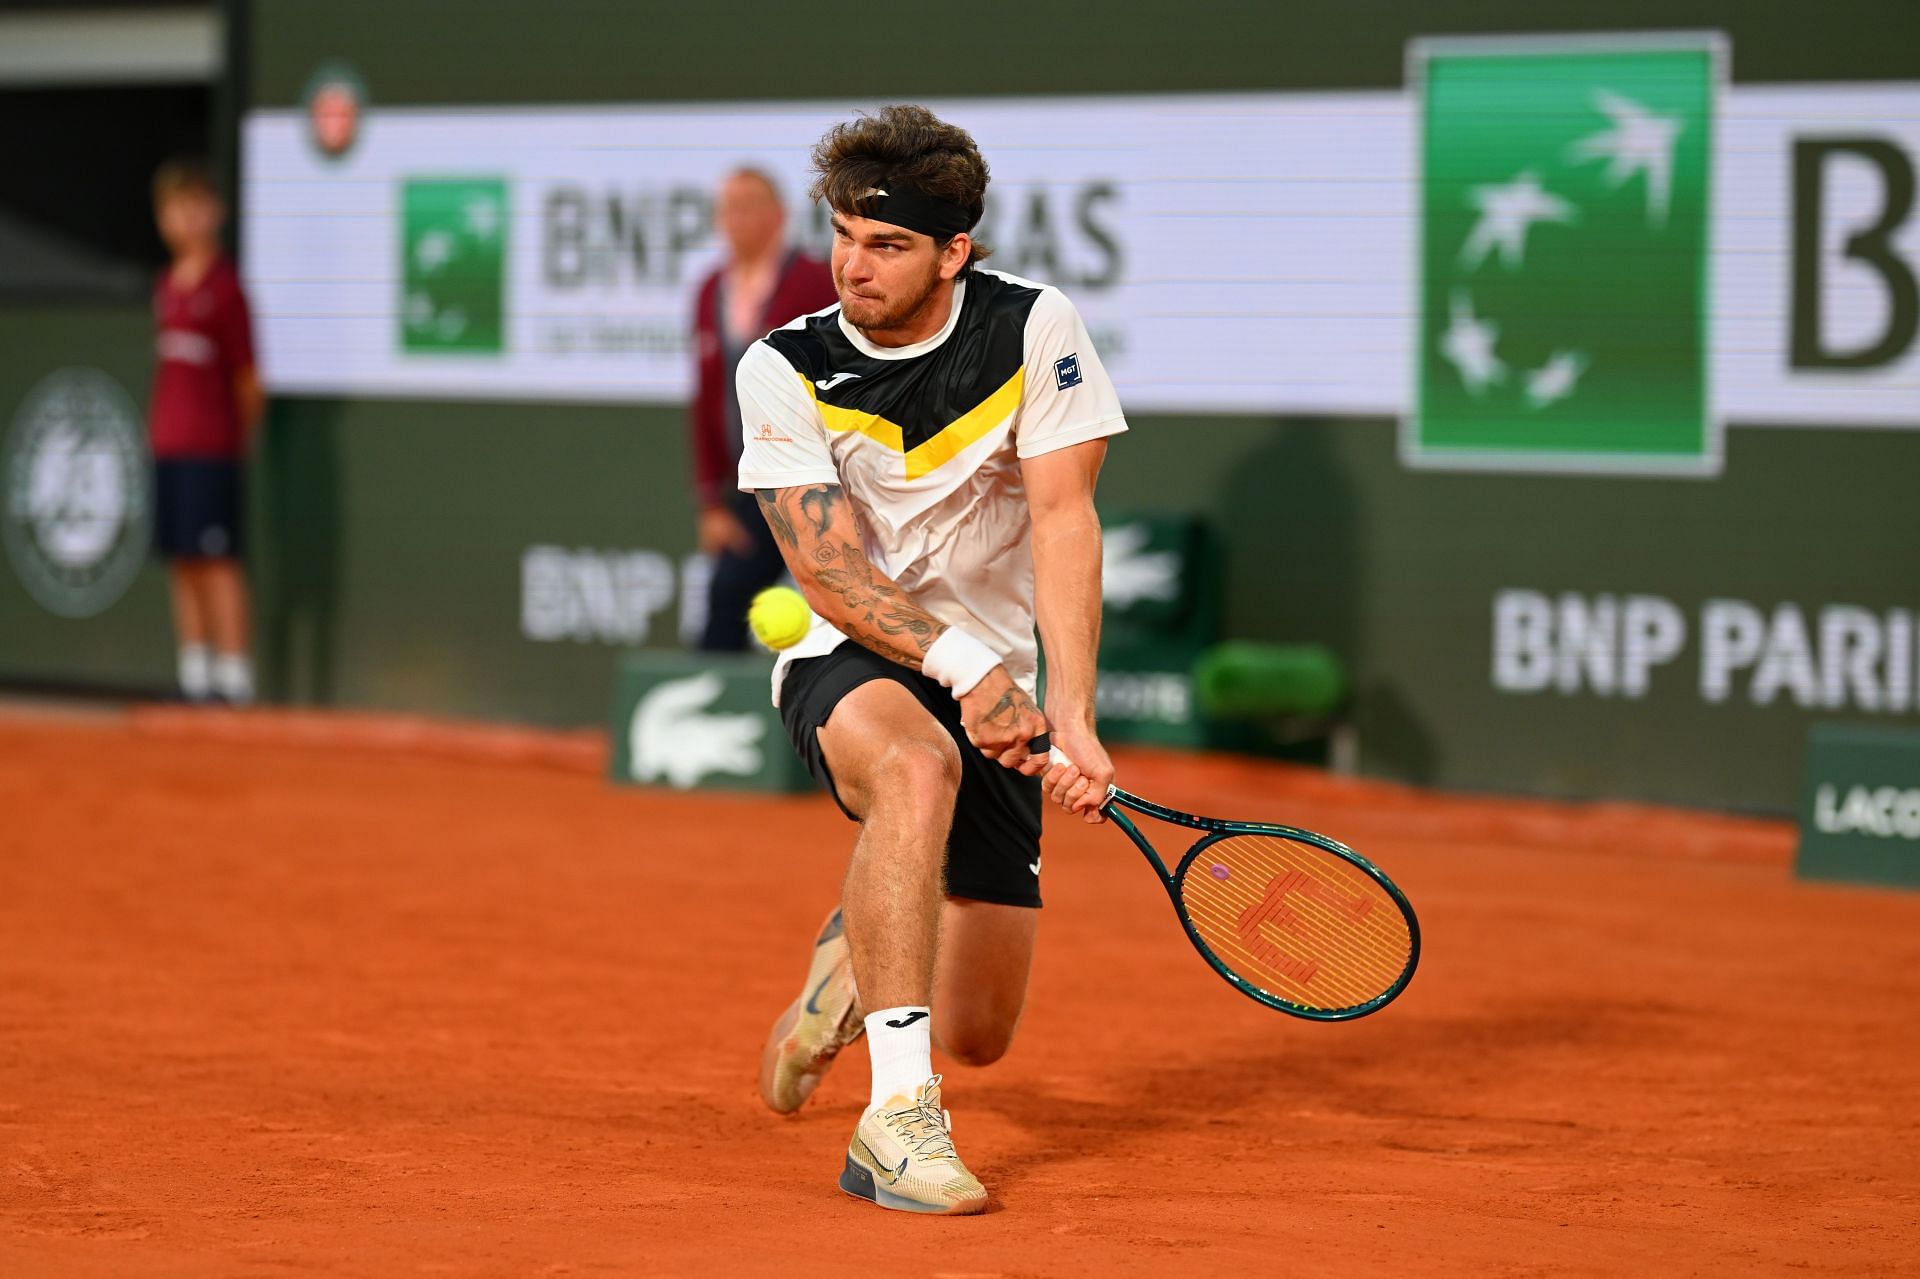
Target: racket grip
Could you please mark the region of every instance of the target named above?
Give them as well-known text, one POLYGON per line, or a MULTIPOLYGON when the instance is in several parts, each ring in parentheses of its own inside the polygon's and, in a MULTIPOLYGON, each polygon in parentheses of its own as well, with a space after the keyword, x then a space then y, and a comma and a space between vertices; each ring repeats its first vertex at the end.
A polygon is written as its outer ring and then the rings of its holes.
MULTIPOLYGON (((1050 734, 1042 734, 1028 741, 1028 749, 1031 754, 1038 754, 1043 751, 1047 752, 1050 763, 1056 765, 1072 763, 1071 759, 1060 749, 1052 745, 1050 734)), ((1106 797, 1101 806, 1104 811, 1110 806, 1114 797, 1118 792, 1117 786, 1108 784, 1106 797)))
POLYGON ((1031 754, 1047 753, 1051 764, 1068 764, 1072 762, 1066 754, 1051 743, 1050 734, 1042 734, 1028 741, 1028 749, 1031 754))

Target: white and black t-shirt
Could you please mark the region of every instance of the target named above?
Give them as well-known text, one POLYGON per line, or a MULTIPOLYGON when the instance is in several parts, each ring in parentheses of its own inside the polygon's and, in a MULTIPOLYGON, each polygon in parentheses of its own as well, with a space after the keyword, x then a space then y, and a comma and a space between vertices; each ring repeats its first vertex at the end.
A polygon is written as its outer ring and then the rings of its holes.
MULTIPOLYGON (((737 384, 744 436, 738 483, 742 491, 837 483, 852 502, 864 529, 866 555, 935 617, 976 634, 1000 654, 1013 678, 1032 694, 1037 671, 1029 517, 1019 461, 1127 429, 1118 398, 1075 308, 1058 289, 977 267, 955 284, 951 313, 941 331, 922 343, 894 348, 875 346, 844 320, 838 305, 798 319, 753 344, 739 364, 737 384)), ((775 699, 787 661, 830 653, 845 637, 817 616, 806 639, 785 651, 774 673, 775 699)))

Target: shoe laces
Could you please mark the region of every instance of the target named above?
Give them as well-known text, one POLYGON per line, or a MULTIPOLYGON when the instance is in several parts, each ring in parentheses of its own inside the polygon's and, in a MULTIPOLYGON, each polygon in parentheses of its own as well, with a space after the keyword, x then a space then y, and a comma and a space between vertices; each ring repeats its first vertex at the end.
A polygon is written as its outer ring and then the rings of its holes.
POLYGON ((929 1085, 921 1089, 913 1106, 887 1113, 887 1119, 915 1159, 958 1158, 951 1137, 949 1116, 935 1101, 940 1076, 935 1076, 929 1085))

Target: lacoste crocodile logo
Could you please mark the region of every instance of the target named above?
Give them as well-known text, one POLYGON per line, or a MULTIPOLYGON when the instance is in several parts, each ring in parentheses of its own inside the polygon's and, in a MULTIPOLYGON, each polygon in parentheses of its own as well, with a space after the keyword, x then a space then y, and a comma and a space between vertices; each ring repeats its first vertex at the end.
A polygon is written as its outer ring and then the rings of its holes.
POLYGON ((709 710, 725 687, 719 674, 709 671, 694 676, 660 683, 637 703, 629 729, 633 777, 643 782, 664 779, 675 788, 689 788, 711 773, 750 777, 758 772, 764 763, 760 742, 768 726, 760 716, 746 713, 719 713, 709 710))

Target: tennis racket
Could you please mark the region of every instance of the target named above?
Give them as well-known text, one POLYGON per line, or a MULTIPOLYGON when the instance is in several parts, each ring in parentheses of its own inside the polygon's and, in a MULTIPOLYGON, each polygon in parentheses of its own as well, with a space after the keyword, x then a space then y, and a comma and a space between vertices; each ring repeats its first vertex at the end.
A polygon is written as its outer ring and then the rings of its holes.
MULTIPOLYGON (((1412 904, 1388 876, 1346 845, 1317 833, 1285 826, 1201 817, 1156 804, 1111 786, 1101 812, 1134 842, 1158 874, 1191 943, 1219 975, 1248 997, 1288 1014, 1318 1021, 1348 1021, 1378 1011, 1405 990, 1418 965, 1421 933, 1412 904), (1171 869, 1128 812, 1201 833, 1171 869)), ((1034 752, 1051 749, 1045 735, 1030 744, 1034 752)), ((1068 762, 1064 753, 1051 750, 1053 762, 1068 762)))

